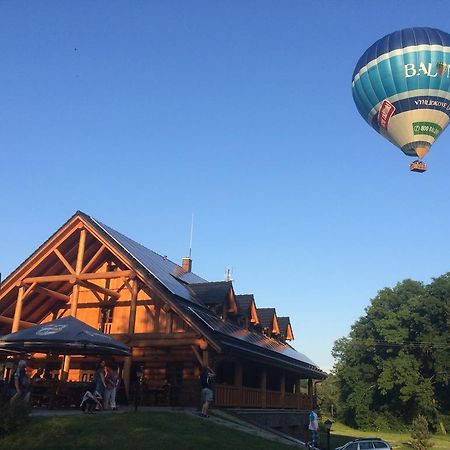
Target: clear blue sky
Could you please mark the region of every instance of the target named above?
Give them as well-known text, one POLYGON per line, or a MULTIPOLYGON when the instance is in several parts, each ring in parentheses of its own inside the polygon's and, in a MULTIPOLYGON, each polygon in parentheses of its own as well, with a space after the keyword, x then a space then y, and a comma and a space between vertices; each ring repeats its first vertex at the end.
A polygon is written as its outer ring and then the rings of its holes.
POLYGON ((335 339, 346 335, 379 289, 408 277, 425 282, 450 270, 449 207, 450 133, 442 135, 427 157, 430 172, 420 175, 408 172, 409 159, 370 128, 358 114, 351 97, 351 76, 358 58, 371 43, 389 32, 411 26, 431 26, 450 32, 448 1, 303 1, 298 0, 0 1, 0 146, 1 162, 0 271, 6 276, 79 208, 178 263, 188 252, 191 214, 195 214, 193 271, 212 281, 223 279, 225 267, 232 267, 236 293, 254 293, 259 307, 275 306, 279 315, 290 315, 298 348, 326 370, 332 366, 331 348, 335 339))

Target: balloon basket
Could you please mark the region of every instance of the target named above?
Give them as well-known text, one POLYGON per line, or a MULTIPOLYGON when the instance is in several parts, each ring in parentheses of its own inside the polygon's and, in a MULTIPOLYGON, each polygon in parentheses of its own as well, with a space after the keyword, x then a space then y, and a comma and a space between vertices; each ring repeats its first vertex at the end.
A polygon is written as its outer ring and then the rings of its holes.
POLYGON ((417 160, 411 163, 409 167, 410 167, 410 171, 415 172, 422 173, 426 171, 427 171, 427 164, 421 161, 417 160))

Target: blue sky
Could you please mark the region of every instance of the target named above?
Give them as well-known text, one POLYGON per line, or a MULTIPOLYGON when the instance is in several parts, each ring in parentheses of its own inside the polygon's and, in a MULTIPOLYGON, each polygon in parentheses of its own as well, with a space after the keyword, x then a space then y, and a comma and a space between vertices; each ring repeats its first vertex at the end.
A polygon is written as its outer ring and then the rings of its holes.
POLYGON ((254 293, 259 307, 275 306, 279 315, 290 315, 296 339, 293 345, 327 370, 333 363, 330 351, 334 341, 348 333, 353 322, 361 316, 378 290, 409 277, 426 283, 449 270, 450 242, 448 232, 450 193, 448 182, 450 135, 443 133, 427 157, 430 172, 420 175, 408 172, 409 159, 370 128, 357 113, 351 94, 351 76, 358 58, 375 40, 397 29, 413 26, 431 26, 449 32, 449 2, 387 1, 212 0, 168 1, 4 1, 0 1, 0 153, 1 157, 0 270, 6 276, 79 208, 177 263, 188 253, 191 216, 194 212, 193 271, 211 281, 223 279, 225 267, 232 267, 236 293, 254 293))

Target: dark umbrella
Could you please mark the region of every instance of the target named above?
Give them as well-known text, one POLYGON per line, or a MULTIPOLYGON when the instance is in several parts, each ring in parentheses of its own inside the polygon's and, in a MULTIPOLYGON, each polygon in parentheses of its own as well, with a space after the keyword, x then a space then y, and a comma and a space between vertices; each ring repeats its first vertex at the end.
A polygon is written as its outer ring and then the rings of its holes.
POLYGON ((129 347, 108 335, 101 332, 81 321, 71 316, 69 316, 49 322, 44 323, 4 336, 0 339, 0 349, 28 352, 53 353, 67 355, 130 355, 130 351, 129 347))

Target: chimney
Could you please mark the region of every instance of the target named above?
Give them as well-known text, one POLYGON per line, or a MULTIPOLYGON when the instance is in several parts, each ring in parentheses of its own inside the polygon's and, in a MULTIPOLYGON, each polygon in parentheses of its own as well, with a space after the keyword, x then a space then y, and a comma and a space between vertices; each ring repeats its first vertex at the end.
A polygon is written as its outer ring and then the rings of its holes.
POLYGON ((182 269, 186 272, 191 272, 192 266, 192 259, 189 257, 186 257, 182 258, 182 269))

